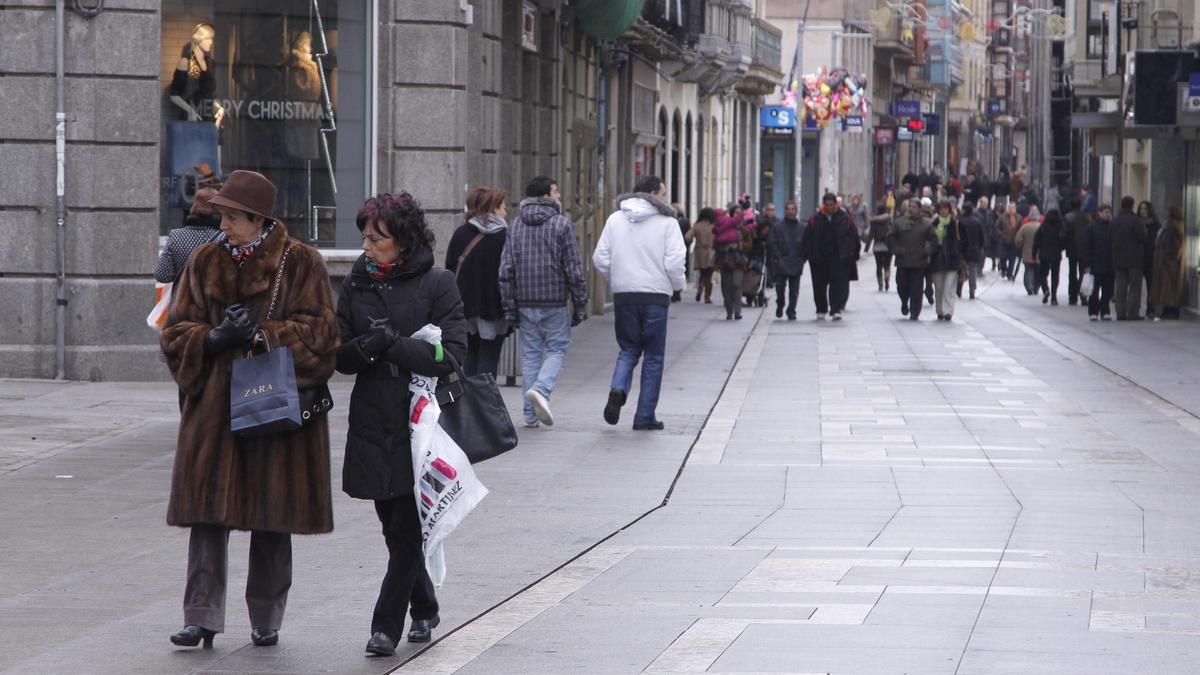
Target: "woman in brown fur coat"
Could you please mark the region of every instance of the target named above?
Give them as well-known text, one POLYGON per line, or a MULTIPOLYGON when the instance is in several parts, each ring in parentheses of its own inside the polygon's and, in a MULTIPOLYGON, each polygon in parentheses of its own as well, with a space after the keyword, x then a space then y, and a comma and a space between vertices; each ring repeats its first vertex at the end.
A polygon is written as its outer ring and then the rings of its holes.
POLYGON ((312 387, 326 382, 333 373, 340 341, 327 271, 318 251, 290 238, 284 225, 271 218, 277 189, 263 175, 248 171, 235 171, 211 202, 221 215, 221 235, 195 251, 179 282, 177 296, 160 339, 168 364, 184 398, 167 517, 167 524, 191 528, 184 605, 185 628, 170 637, 174 645, 211 647, 213 635, 224 630, 228 533, 231 529, 251 531, 249 571, 246 594, 255 646, 276 644, 291 580, 291 534, 322 534, 333 530, 328 425, 324 417, 295 431, 254 438, 234 437, 230 421, 230 363, 242 355, 256 331, 262 331, 272 346, 287 346, 292 353, 298 388, 312 387), (273 319, 264 321, 276 272, 286 250, 288 254, 273 319))

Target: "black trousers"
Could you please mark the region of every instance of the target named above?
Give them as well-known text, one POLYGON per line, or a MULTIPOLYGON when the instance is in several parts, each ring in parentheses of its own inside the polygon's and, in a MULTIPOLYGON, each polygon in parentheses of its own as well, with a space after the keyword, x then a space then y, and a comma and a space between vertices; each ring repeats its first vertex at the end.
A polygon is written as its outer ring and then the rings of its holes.
POLYGON ((1057 292, 1060 280, 1060 275, 1061 259, 1052 260, 1046 259, 1039 260, 1039 288, 1044 294, 1049 292, 1052 298, 1057 298, 1057 292))
POLYGON ((437 615, 439 610, 433 585, 425 568, 420 521, 414 497, 408 494, 394 499, 375 501, 375 508, 381 524, 389 553, 388 565, 373 614, 371 633, 382 632, 397 643, 403 631, 404 620, 410 604, 413 619, 430 619, 437 615))
POLYGON ((926 276, 926 271, 925 267, 913 268, 898 267, 896 270, 897 292, 901 300, 902 310, 907 307, 910 317, 919 318, 924 300, 923 296, 926 276))
POLYGON ((813 261, 810 265, 815 307, 818 314, 839 313, 843 310, 849 294, 849 270, 845 264, 835 261, 813 261))
POLYGON ((496 377, 503 343, 505 338, 501 336, 491 340, 483 339, 476 334, 468 334, 468 345, 466 360, 463 366, 465 373, 469 376, 484 373, 489 373, 496 377))
POLYGON ((1110 305, 1113 294, 1115 279, 1115 274, 1110 272, 1101 274, 1095 274, 1095 282, 1093 291, 1088 302, 1089 316, 1107 317, 1110 313, 1110 305))
POLYGON ((794 317, 796 314, 796 307, 798 299, 800 282, 800 275, 790 276, 777 275, 775 280, 776 282, 776 302, 778 307, 782 309, 784 305, 785 289, 787 292, 787 299, 786 312, 789 317, 794 317))
POLYGON ((874 256, 876 263, 876 274, 878 285, 882 288, 886 282, 890 281, 891 275, 892 252, 888 251, 875 251, 874 256))
POLYGON ((1073 306, 1079 299, 1080 289, 1085 267, 1084 259, 1080 257, 1068 257, 1068 300, 1073 306))

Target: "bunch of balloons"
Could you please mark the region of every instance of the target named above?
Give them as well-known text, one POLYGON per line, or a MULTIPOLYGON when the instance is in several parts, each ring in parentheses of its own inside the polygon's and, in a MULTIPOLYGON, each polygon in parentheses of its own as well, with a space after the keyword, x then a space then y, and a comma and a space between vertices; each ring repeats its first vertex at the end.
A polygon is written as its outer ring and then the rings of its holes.
POLYGON ((824 127, 832 120, 839 120, 856 113, 866 116, 869 112, 869 103, 866 90, 866 78, 864 74, 852 75, 844 68, 827 69, 823 66, 817 73, 804 75, 801 81, 793 80, 783 96, 783 104, 797 109, 797 119, 815 119, 817 127, 824 127), (802 93, 803 99, 803 112, 797 107, 797 97, 802 93))

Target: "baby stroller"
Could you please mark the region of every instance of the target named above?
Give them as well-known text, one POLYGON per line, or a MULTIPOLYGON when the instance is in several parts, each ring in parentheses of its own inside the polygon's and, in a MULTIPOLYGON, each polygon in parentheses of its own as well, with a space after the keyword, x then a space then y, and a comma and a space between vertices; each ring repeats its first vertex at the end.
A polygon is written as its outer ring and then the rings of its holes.
POLYGON ((764 264, 762 260, 752 260, 748 269, 743 273, 742 292, 747 304, 752 307, 762 307, 766 305, 764 264))

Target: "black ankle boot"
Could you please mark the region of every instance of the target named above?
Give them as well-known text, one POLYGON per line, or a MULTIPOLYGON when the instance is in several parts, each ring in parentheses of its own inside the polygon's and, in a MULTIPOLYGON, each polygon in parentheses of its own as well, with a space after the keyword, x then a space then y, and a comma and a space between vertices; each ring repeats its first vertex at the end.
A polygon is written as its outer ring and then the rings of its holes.
POLYGON ((170 636, 170 641, 177 646, 194 647, 198 645, 203 641, 203 648, 211 650, 213 639, 217 632, 194 625, 187 625, 180 631, 170 636))
POLYGON ((274 629, 264 628, 254 628, 251 633, 251 637, 252 643, 256 646, 272 646, 277 644, 279 638, 278 631, 274 629))

